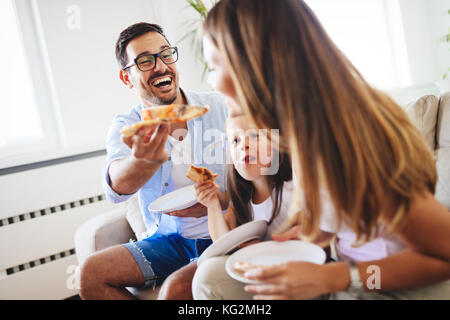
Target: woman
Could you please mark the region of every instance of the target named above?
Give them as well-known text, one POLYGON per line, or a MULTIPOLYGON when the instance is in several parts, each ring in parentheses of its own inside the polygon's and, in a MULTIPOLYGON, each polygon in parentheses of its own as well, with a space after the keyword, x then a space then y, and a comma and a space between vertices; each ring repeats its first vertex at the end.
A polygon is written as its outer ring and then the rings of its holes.
POLYGON ((303 262, 292 262, 276 266, 255 268, 246 273, 247 278, 265 281, 260 285, 247 285, 246 291, 252 293, 256 299, 308 299, 331 293, 337 298, 346 297, 362 299, 409 298, 450 298, 450 236, 450 215, 445 207, 433 198, 437 176, 433 157, 407 116, 387 95, 371 87, 331 41, 310 9, 303 1, 295 0, 276 1, 266 0, 221 0, 209 13, 205 22, 205 56, 215 76, 217 89, 228 96, 239 108, 231 109, 231 116, 243 113, 251 117, 258 128, 280 128, 281 147, 290 152, 293 163, 298 198, 303 201, 307 209, 298 214, 297 225, 276 239, 294 238, 300 232, 302 239, 316 240, 324 231, 336 234, 336 247, 338 262, 321 266, 303 262))

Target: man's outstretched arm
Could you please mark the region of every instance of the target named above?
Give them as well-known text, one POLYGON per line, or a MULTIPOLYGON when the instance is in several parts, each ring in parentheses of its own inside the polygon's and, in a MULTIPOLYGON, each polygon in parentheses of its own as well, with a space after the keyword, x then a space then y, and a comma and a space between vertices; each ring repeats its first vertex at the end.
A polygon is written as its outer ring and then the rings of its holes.
POLYGON ((168 158, 168 153, 165 146, 169 133, 169 125, 165 124, 157 126, 149 126, 141 128, 136 134, 130 137, 122 136, 122 140, 131 150, 131 155, 126 158, 114 161, 110 165, 108 174, 109 174, 111 188, 117 193, 123 195, 135 193, 139 189, 157 172, 160 167, 168 158))

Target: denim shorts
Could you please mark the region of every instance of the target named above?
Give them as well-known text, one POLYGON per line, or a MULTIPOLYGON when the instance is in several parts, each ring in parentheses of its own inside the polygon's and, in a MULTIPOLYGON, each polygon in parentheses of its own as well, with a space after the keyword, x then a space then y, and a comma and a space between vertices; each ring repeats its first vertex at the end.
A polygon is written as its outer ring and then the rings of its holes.
POLYGON ((145 287, 160 285, 170 274, 191 262, 196 261, 203 251, 212 243, 212 239, 190 239, 184 238, 178 234, 161 235, 157 233, 150 237, 137 242, 131 241, 124 245, 132 254, 142 273, 145 283, 145 287))

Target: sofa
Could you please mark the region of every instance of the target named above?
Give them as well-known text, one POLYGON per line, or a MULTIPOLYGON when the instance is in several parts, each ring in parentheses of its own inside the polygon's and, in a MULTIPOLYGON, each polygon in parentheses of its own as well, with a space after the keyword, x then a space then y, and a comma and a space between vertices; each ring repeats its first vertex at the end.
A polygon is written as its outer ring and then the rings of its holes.
MULTIPOLYGON (((404 103, 405 97, 394 93, 391 96, 400 98, 396 101, 404 107, 412 122, 422 134, 426 143, 434 153, 437 160, 438 181, 435 196, 442 203, 450 210, 450 92, 442 94, 426 94, 410 103, 404 103)), ((87 221, 77 229, 75 236, 75 247, 79 265, 80 267, 87 257, 94 252, 114 245, 128 242, 130 239, 139 240, 147 236, 136 196, 126 202, 118 205, 117 209, 102 213, 87 221)), ((154 289, 148 289, 126 288, 139 299, 155 299, 158 294, 159 288, 154 289)))

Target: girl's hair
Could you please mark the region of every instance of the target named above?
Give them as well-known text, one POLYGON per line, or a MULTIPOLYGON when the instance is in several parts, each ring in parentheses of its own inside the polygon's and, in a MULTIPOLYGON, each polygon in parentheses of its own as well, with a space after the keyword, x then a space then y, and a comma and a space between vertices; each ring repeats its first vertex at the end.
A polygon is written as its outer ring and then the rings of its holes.
MULTIPOLYGON (((255 189, 253 183, 243 178, 238 172, 232 164, 228 167, 227 183, 228 193, 230 197, 231 205, 234 213, 235 213, 237 226, 244 224, 253 220, 252 210, 250 205, 255 189)), ((272 175, 267 175, 267 181, 271 190, 274 190, 272 199, 273 203, 273 207, 271 219, 269 222, 270 224, 279 213, 281 208, 283 187, 284 182, 292 180, 292 172, 291 163, 288 154, 280 154, 279 168, 276 174, 272 175)))
POLYGON ((354 67, 332 42, 309 7, 301 0, 221 0, 209 13, 204 24, 204 31, 216 46, 226 61, 237 95, 238 103, 259 128, 279 128, 281 136, 280 145, 291 153, 298 186, 302 187, 305 194, 305 212, 302 216, 301 228, 304 236, 315 239, 319 231, 321 205, 320 198, 320 189, 325 188, 329 193, 340 222, 347 221, 361 243, 370 239, 378 229, 383 213, 390 230, 401 227, 405 222, 413 197, 418 193, 434 193, 437 175, 433 156, 426 146, 420 133, 415 129, 402 109, 385 94, 371 87, 354 67))

